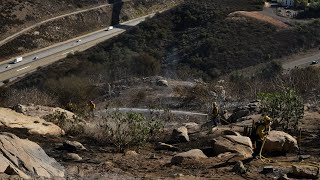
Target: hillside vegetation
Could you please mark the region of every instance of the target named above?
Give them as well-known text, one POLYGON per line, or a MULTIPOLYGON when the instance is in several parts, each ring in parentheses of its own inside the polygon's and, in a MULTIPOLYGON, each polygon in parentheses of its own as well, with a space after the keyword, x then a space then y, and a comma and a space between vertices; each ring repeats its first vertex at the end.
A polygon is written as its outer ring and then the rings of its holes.
POLYGON ((100 5, 106 1, 98 0, 93 1, 91 0, 66 0, 62 1, 58 0, 31 0, 27 1, 17 0, 2 0, 0 6, 0 39, 2 39, 6 36, 19 30, 26 25, 32 23, 39 21, 62 14, 67 12, 71 12, 79 8, 84 8, 89 6, 100 5))
POLYGON ((261 63, 268 62, 273 59, 288 55, 298 51, 317 46, 320 40, 320 21, 315 21, 310 24, 293 27, 280 31, 271 25, 250 19, 234 20, 226 18, 231 12, 243 10, 248 11, 254 11, 262 9, 262 1, 252 0, 212 0, 208 1, 202 0, 189 0, 172 10, 160 14, 112 40, 102 43, 87 51, 70 56, 65 60, 38 71, 16 84, 14 88, 21 89, 35 87, 44 92, 56 96, 63 105, 69 101, 78 102, 83 102, 88 99, 99 97, 105 90, 96 88, 96 84, 111 82, 115 80, 137 76, 163 75, 168 77, 185 79, 202 78, 206 80, 211 80, 230 72, 261 63))

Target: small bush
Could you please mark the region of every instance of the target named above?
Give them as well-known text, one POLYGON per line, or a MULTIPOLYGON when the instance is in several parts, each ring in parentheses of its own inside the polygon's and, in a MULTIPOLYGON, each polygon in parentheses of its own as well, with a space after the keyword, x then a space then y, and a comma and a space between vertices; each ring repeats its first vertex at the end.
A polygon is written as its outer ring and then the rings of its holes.
POLYGON ((106 141, 116 146, 117 151, 122 151, 130 146, 141 146, 156 136, 162 127, 160 121, 153 118, 148 119, 141 114, 133 113, 122 113, 116 112, 109 115, 104 122, 101 123, 100 126, 103 130, 103 141, 106 141))
POLYGON ((56 111, 52 114, 50 114, 44 117, 45 120, 53 123, 62 128, 66 125, 67 121, 67 116, 65 112, 57 111, 56 111))
POLYGON ((258 98, 261 99, 262 111, 262 112, 266 113, 274 119, 276 120, 274 124, 273 125, 274 127, 281 126, 283 130, 288 130, 289 128, 293 128, 296 130, 298 129, 299 121, 303 118, 304 112, 304 106, 301 98, 291 89, 286 89, 282 92, 278 93, 262 93, 258 94, 258 98))
POLYGON ((84 133, 84 125, 80 123, 80 119, 79 118, 75 116, 71 119, 70 120, 65 112, 57 111, 55 111, 55 112, 44 117, 45 120, 49 122, 51 122, 63 129, 67 134, 76 135, 78 135, 84 133))

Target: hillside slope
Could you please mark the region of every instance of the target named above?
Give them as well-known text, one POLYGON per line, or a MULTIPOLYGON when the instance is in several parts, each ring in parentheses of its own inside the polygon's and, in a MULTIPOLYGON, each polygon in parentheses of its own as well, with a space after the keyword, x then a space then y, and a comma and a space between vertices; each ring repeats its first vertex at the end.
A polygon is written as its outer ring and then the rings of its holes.
MULTIPOLYGON (((49 46, 55 43, 61 42, 93 31, 101 29, 110 25, 118 24, 120 22, 125 21, 139 17, 165 9, 169 9, 182 1, 180 0, 170 0, 146 2, 139 0, 129 0, 127 1, 118 1, 113 4, 106 4, 92 8, 88 8, 80 11, 79 10, 68 13, 57 17, 58 13, 52 14, 52 18, 36 23, 36 21, 30 21, 31 27, 29 24, 28 29, 21 30, 23 27, 28 25, 28 20, 21 21, 22 24, 18 26, 17 32, 8 30, 3 34, 9 34, 10 36, 0 42, 0 61, 32 51, 49 46)), ((14 27, 10 25, 7 24, 8 27, 14 27)))
POLYGON ((87 99, 98 97, 106 91, 95 85, 136 76, 150 76, 158 74, 175 79, 187 79, 202 78, 206 80, 211 80, 229 72, 258 64, 302 50, 317 46, 320 39, 320 22, 316 21, 310 24, 292 27, 279 31, 275 26, 249 18, 238 21, 230 20, 229 14, 236 11, 255 11, 261 9, 261 1, 233 0, 221 0, 201 1, 189 0, 176 8, 158 15, 112 40, 104 42, 84 52, 69 57, 65 60, 43 69, 35 73, 16 84, 14 88, 36 87, 47 93, 52 93, 64 103, 70 101, 66 97, 78 102, 83 102, 87 99), (72 90, 83 90, 73 98, 65 94, 76 92, 72 90))
POLYGON ((62 1, 56 0, 34 0, 30 1, 12 0, 2 0, 0 6, 0 24, 2 25, 0 28, 0 39, 3 39, 9 35, 16 32, 29 25, 55 16, 69 12, 74 11, 81 8, 86 8, 92 6, 100 5, 106 1, 98 0, 93 1, 89 0, 83 0, 79 1, 73 0, 66 0, 62 1))

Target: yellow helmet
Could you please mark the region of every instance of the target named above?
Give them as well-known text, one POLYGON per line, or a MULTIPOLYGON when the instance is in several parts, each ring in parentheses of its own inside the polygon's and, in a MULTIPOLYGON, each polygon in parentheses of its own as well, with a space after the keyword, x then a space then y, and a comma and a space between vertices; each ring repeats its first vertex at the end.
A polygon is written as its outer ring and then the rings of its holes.
POLYGON ((270 124, 271 120, 272 119, 268 116, 265 116, 264 121, 265 123, 270 124))

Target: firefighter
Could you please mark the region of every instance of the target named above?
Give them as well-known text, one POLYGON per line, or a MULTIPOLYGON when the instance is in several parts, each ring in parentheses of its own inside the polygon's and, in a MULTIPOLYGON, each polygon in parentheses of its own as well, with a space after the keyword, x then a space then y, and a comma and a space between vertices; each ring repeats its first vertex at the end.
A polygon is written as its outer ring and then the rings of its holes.
POLYGON ((253 155, 255 157, 259 154, 262 147, 263 142, 266 137, 270 131, 271 119, 268 115, 264 116, 262 120, 254 125, 255 126, 253 130, 253 144, 255 144, 255 147, 253 155))
POLYGON ((218 126, 216 125, 220 124, 219 113, 219 108, 216 102, 213 103, 213 108, 211 114, 211 121, 213 122, 214 126, 218 126))

